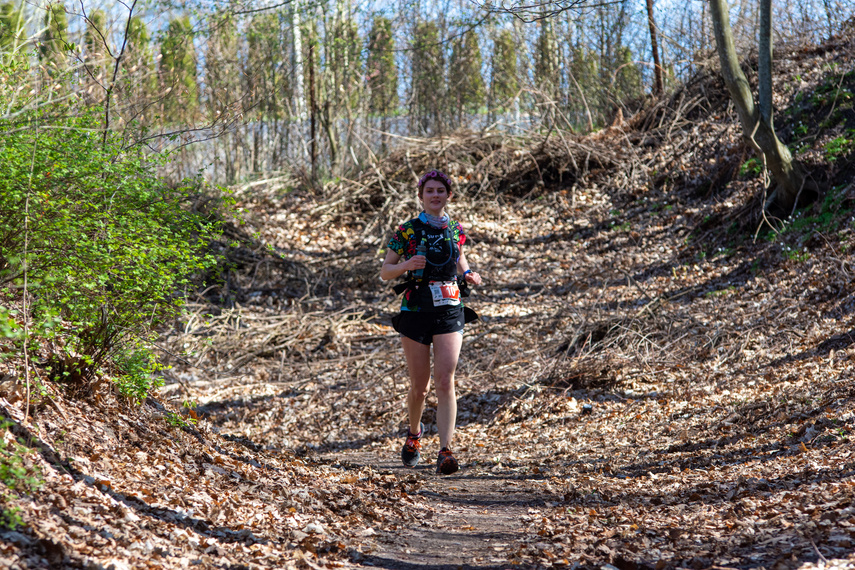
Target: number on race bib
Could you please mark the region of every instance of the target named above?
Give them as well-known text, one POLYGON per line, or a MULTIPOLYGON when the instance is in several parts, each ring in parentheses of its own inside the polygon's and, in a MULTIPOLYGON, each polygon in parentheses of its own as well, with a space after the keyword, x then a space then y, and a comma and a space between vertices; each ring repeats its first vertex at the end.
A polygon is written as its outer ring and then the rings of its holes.
POLYGON ((447 282, 431 282, 429 285, 432 295, 434 306, 455 306, 460 304, 460 291, 455 280, 447 282))

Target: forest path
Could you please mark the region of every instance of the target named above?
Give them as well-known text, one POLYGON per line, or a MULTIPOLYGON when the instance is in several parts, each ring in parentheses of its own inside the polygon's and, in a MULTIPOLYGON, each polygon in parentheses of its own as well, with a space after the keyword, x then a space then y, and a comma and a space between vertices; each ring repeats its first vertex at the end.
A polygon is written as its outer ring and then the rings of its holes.
POLYGON ((373 567, 401 570, 421 568, 451 569, 476 568, 483 570, 508 568, 512 554, 519 550, 518 540, 525 529, 523 520, 545 504, 540 489, 543 478, 537 475, 525 477, 479 464, 462 463, 460 472, 447 476, 436 475, 431 453, 426 456, 427 461, 414 468, 403 467, 395 454, 381 455, 369 452, 351 451, 336 454, 333 459, 339 465, 374 469, 378 476, 392 476, 402 483, 402 499, 408 495, 429 507, 413 511, 414 517, 400 517, 364 534, 372 540, 364 552, 351 558, 356 567, 373 567))

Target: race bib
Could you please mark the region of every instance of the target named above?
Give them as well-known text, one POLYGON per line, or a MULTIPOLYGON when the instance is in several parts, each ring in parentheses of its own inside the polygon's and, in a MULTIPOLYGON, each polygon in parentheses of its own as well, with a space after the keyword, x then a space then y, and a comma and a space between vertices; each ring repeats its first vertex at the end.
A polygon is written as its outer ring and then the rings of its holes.
POLYGON ((434 306, 447 306, 445 305, 455 306, 460 304, 460 291, 456 281, 450 281, 448 282, 430 282, 429 285, 433 300, 434 306))

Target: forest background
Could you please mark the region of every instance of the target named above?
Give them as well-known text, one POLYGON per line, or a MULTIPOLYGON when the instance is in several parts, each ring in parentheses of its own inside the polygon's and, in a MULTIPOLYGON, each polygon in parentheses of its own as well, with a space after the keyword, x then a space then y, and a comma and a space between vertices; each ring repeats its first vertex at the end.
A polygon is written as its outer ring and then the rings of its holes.
MULTIPOLYGON (((769 265, 794 274, 793 264, 810 262, 819 227, 844 227, 831 242, 846 252, 853 139, 851 67, 837 67, 846 57, 853 7, 842 1, 780 2, 773 9, 776 61, 787 61, 788 74, 776 83, 776 103, 787 105, 781 128, 792 151, 819 172, 823 199, 795 223, 764 216, 763 199, 770 183, 761 163, 732 130, 732 109, 721 94, 709 7, 706 3, 554 2, 533 8, 479 3, 363 3, 339 2, 53 3, 8 2, 0 6, 0 146, 0 335, 4 358, 0 393, 8 422, 2 446, 3 525, 28 532, 2 535, 13 558, 83 565, 85 552, 62 503, 135 485, 124 466, 106 478, 71 463, 108 460, 101 443, 69 436, 69 400, 102 422, 138 421, 217 443, 197 458, 206 477, 227 460, 258 467, 224 442, 262 450, 242 436, 195 430, 201 417, 231 427, 231 403, 211 401, 188 359, 202 363, 237 394, 245 381, 229 373, 275 357, 279 383, 288 371, 311 382, 340 377, 311 369, 320 362, 345 369, 370 370, 388 342, 380 308, 369 318, 347 306, 353 296, 380 301, 369 282, 388 224, 416 204, 407 191, 417 170, 447 163, 462 193, 483 206, 482 227, 501 230, 502 207, 515 204, 517 234, 473 234, 487 248, 480 261, 508 274, 491 299, 537 294, 550 277, 525 273, 525 256, 508 248, 567 241, 565 247, 632 248, 648 234, 671 236, 658 225, 676 206, 692 233, 678 247, 698 262, 662 269, 646 249, 637 256, 652 268, 637 275, 684 277, 737 262, 731 233, 760 233, 771 243, 745 272, 769 265), (40 508, 64 519, 62 540, 37 532, 40 508), (39 463, 71 475, 54 477, 48 499, 26 502, 42 484, 39 463), (554 232, 521 243, 526 214, 554 232), (804 56, 835 57, 813 69, 797 65, 804 56), (155 397, 164 382, 174 402, 166 407, 155 397), (799 237, 786 246, 775 237, 799 227, 799 237), (666 195, 661 204, 632 194, 649 191, 666 195), (712 149, 696 165, 692 149, 712 149), (267 328, 271 306, 283 314, 267 328), (363 327, 354 339, 342 331, 363 327)), ((490 374, 499 369, 514 383, 530 376, 563 393, 590 380, 613 387, 617 379, 653 375, 633 368, 640 356, 610 353, 638 346, 616 331, 645 335, 636 318, 656 316, 673 296, 646 290, 637 316, 603 321, 601 311, 635 311, 610 277, 595 287, 615 303, 596 303, 565 339, 545 325, 530 349, 525 315, 485 311, 486 323, 522 323, 513 340, 538 358, 498 356, 488 342, 476 352, 490 374), (540 353, 546 349, 559 355, 560 366, 540 353)), ((788 454, 846 441, 852 397, 839 398, 841 386, 815 383, 828 390, 792 412, 790 402, 725 417, 728 431, 746 417, 800 418, 780 446, 788 454), (815 420, 820 402, 831 419, 815 420)), ((578 409, 553 410, 533 391, 507 386, 469 399, 470 419, 500 401, 493 422, 538 421, 578 409)), ((324 555, 359 562, 335 533, 324 534, 295 514, 288 548, 267 552, 280 563, 324 555)), ((753 84, 760 8, 752 2, 730 6, 736 45, 753 84)), ((602 491, 565 488, 548 515, 556 520, 573 510, 581 518, 610 501, 602 491)), ((751 349, 749 342, 704 326, 703 356, 722 365, 751 349)), ((585 561, 638 559, 632 538, 592 538, 585 561)), ((398 414, 375 399, 363 403, 371 445, 395 430, 398 414)), ((308 430, 276 435, 277 448, 329 451, 334 434, 308 430)), ((801 561, 813 539, 829 556, 849 547, 849 536, 825 529, 798 542, 801 561)), ((736 287, 725 280, 678 295, 723 307, 736 287)), ((189 524, 214 542, 218 533, 255 548, 250 515, 238 528, 209 532, 204 521, 189 524)), ((715 540, 696 550, 672 531, 673 566, 685 555, 703 567, 715 540)), ((517 561, 544 564, 557 555, 535 542, 547 525, 546 515, 517 561)), ((777 483, 741 480, 717 488, 731 498, 772 491, 777 483)), ((320 473, 289 458, 280 467, 308 486, 320 473)), ((309 499, 293 496, 283 510, 333 517, 309 499)), ((816 262, 845 283, 851 267, 833 255, 816 262)), ((378 485, 370 473, 336 474, 327 483, 378 485)), ((208 521, 221 522, 228 507, 218 499, 205 505, 208 521)), ((741 534, 737 541, 765 562, 774 557, 741 534)), ((847 525, 851 512, 836 503, 833 524, 847 525)), ((157 523, 188 525, 177 510, 157 523)), ((614 415, 617 404, 599 393, 597 404, 614 415)), ((541 457, 526 472, 542 474, 548 459, 541 457)), ((685 366, 663 351, 660 356, 672 370, 685 366)), ((584 477, 610 477, 618 467, 606 467, 584 477)), ((569 268, 566 250, 548 263, 569 268)), ((555 284, 556 299, 576 289, 555 284)), ((262 438, 243 424, 233 432, 262 438)), ((685 497, 708 497, 703 485, 685 497)), ((120 439, 136 437, 112 424, 120 439)), ((156 543, 176 530, 158 529, 156 543)), ((300 410, 282 412, 300 424, 300 410)), ((118 509, 134 525, 134 512, 118 509)), ((629 291, 639 284, 624 274, 629 291)))
MULTIPOLYGON (((295 2, 77 3, 44 5, 8 2, 3 5, 4 49, 26 59, 37 43, 42 86, 81 94, 84 107, 109 106, 107 127, 127 133, 127 144, 182 151, 170 168, 176 180, 203 170, 208 179, 221 185, 245 182, 262 173, 308 170, 314 184, 364 168, 367 159, 395 145, 396 136, 441 136, 459 129, 494 130, 516 133, 554 128, 586 133, 610 124, 618 112, 630 117, 651 93, 661 93, 716 62, 710 11, 705 2, 554 2, 535 8, 507 8, 474 2, 295 2)), ((840 31, 852 8, 840 0, 774 3, 774 41, 817 41, 840 31)), ((744 57, 757 52, 758 3, 738 2, 731 7, 736 47, 744 57)))

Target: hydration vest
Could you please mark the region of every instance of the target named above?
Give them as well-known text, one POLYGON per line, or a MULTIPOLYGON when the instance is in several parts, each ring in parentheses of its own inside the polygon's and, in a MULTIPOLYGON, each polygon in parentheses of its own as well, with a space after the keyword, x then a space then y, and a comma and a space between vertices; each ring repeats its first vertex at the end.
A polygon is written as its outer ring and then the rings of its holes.
MULTIPOLYGON (((445 228, 435 228, 417 218, 412 220, 413 233, 412 240, 417 246, 425 240, 427 249, 426 254, 426 264, 421 277, 414 276, 412 272, 408 272, 406 281, 395 285, 392 289, 399 295, 410 289, 416 295, 419 300, 418 304, 428 310, 431 305, 428 282, 445 282, 456 281, 459 288, 461 297, 469 297, 469 288, 465 279, 457 274, 457 266, 460 255, 460 249, 457 243, 453 238, 452 223, 450 219, 445 228)), ((478 314, 469 307, 463 306, 464 321, 468 323, 478 319, 478 314)))
POLYGON ((450 224, 443 228, 435 228, 423 222, 418 218, 413 221, 414 238, 416 245, 425 242, 427 247, 426 256, 427 263, 420 277, 415 277, 411 271, 408 276, 410 280, 419 281, 451 281, 456 279, 457 269, 457 264, 460 254, 460 250, 457 244, 453 239, 450 224))

